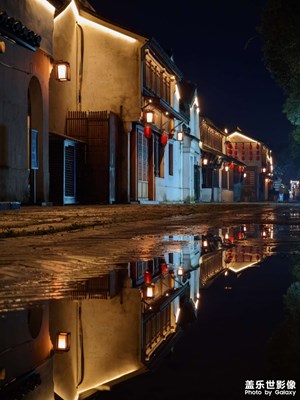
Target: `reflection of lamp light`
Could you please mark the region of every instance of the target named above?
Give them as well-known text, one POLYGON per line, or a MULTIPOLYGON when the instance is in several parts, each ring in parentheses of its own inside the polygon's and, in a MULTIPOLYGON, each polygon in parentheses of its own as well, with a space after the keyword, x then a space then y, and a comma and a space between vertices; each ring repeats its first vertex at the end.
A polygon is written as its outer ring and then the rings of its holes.
POLYGON ((58 332, 56 336, 56 351, 66 352, 70 350, 70 345, 71 333, 69 332, 58 332))
POLYGON ((184 140, 184 135, 183 130, 182 132, 181 130, 177 132, 177 140, 181 142, 184 140))
POLYGON ((55 61, 55 76, 56 80, 61 81, 59 82, 70 81, 71 78, 70 73, 70 65, 68 62, 64 61, 55 61))
POLYGON ((145 291, 145 295, 147 299, 153 299, 154 297, 154 285, 152 284, 148 285, 147 284, 145 291))

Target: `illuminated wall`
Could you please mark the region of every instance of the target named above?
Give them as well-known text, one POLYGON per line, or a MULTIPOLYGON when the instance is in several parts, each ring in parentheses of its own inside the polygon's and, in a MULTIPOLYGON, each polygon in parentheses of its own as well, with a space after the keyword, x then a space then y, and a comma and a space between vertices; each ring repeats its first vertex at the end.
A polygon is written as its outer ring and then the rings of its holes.
POLYGON ((50 127, 52 131, 63 133, 65 128, 65 119, 68 110, 96 111, 107 110, 120 114, 120 107, 122 106, 123 121, 137 121, 140 116, 141 101, 140 70, 141 47, 145 42, 144 38, 134 35, 81 11, 80 15, 74 0, 55 20, 54 43, 54 56, 56 60, 62 59, 69 62, 71 67, 71 81, 63 83, 55 81, 54 77, 51 78, 51 97, 50 95, 51 115, 50 127))
POLYGON ((5 11, 8 16, 20 21, 27 27, 42 37, 41 45, 35 52, 12 42, 0 36, 0 40, 5 42, 6 48, 4 53, 0 54, 0 85, 1 89, 0 112, 0 201, 14 201, 27 202, 30 196, 29 179, 30 166, 29 153, 28 115, 29 103, 32 115, 31 128, 39 131, 39 167, 37 171, 36 200, 40 202, 48 200, 48 94, 50 67, 51 44, 53 28, 53 19, 54 7, 48 7, 49 3, 36 0, 19 1, 15 0, 2 0, 0 9, 5 11), (30 103, 28 99, 28 93, 30 93, 30 103))

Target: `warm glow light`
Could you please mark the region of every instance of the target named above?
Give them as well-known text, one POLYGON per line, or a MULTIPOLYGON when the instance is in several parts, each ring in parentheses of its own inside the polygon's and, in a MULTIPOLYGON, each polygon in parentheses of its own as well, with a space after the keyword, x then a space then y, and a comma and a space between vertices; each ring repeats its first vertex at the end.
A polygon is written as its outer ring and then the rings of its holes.
POLYGON ((205 158, 203 160, 203 165, 207 165, 208 164, 208 160, 209 159, 205 158))
POLYGON ((154 119, 154 112, 152 111, 145 111, 146 121, 148 123, 153 123, 154 119))
POLYGON ((110 380, 106 380, 98 382, 92 386, 90 387, 86 387, 83 389, 79 391, 74 400, 78 400, 80 394, 85 392, 91 389, 99 388, 100 391, 104 385, 107 387, 109 386, 108 383, 116 380, 132 373, 138 370, 138 367, 136 366, 132 367, 134 368, 128 369, 123 371, 123 373, 113 376, 112 376, 110 380))
POLYGON ((70 349, 70 332, 59 332, 61 333, 57 333, 56 340, 56 350, 59 351, 69 351, 70 349))
POLYGON ((229 238, 229 234, 227 232, 225 235, 225 240, 228 240, 229 238))
POLYGON ((71 7, 75 15, 78 22, 82 25, 84 25, 89 26, 102 31, 106 33, 110 34, 115 37, 120 38, 132 43, 136 42, 136 39, 133 38, 125 34, 119 32, 113 29, 107 27, 103 25, 99 22, 95 22, 88 19, 80 15, 74 0, 72 0, 70 4, 66 7, 66 9, 55 18, 55 20, 59 18, 66 12, 69 7, 71 7))
POLYGON ((177 271, 177 275, 179 276, 183 276, 184 272, 184 270, 182 266, 179 266, 177 271))
POLYGON ((256 266, 257 262, 252 262, 254 263, 250 263, 246 265, 244 265, 238 268, 230 267, 228 267, 230 270, 236 273, 241 272, 241 271, 251 267, 254 266, 256 266))
POLYGON ((182 309, 178 308, 176 314, 176 318, 175 316, 176 324, 178 320, 180 315, 181 310, 182 309))
POLYGON ((239 136, 245 139, 247 139, 248 142, 257 143, 258 143, 258 142, 251 138, 241 133, 237 132, 233 132, 233 133, 228 136, 228 137, 239 136))
POLYGON ((209 241, 205 240, 203 242, 203 247, 208 247, 208 242, 209 241))
POLYGON ((68 62, 57 62, 55 65, 56 80, 63 82, 64 81, 69 81, 70 79, 70 66, 68 62))
POLYGON ((180 94, 179 89, 177 83, 175 86, 175 95, 177 100, 179 101, 180 99, 180 94))
POLYGON ((47 1, 45 0, 38 0, 38 2, 44 6, 47 10, 53 14, 55 10, 55 7, 47 1))
POLYGON ((224 131, 227 135, 228 132, 228 129, 226 128, 225 127, 224 131))
POLYGON ((245 179, 247 177, 247 173, 244 173, 243 176, 245 179))
POLYGON ((227 165, 225 165, 225 171, 227 172, 229 170, 229 166, 227 165))
POLYGON ((149 298, 153 298, 154 296, 154 286, 152 285, 150 285, 146 287, 146 297, 149 298))

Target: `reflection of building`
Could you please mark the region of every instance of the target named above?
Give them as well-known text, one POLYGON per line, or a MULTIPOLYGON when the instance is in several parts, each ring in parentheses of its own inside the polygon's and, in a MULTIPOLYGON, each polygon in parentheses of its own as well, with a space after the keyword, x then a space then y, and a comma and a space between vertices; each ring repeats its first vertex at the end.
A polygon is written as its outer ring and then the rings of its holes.
POLYGON ((22 398, 26 395, 33 400, 53 400, 53 395, 54 389, 53 385, 52 372, 53 361, 51 357, 52 345, 49 334, 49 311, 48 302, 44 302, 38 306, 33 306, 32 308, 18 311, 14 311, 0 315, 0 398, 6 400, 22 398))
MULTIPOLYGON (((166 259, 157 258, 147 261, 132 262, 118 272, 114 271, 106 276, 90 279, 85 282, 76 284, 73 291, 63 300, 50 302, 50 333, 53 344, 58 332, 70 333, 71 341, 70 351, 55 353, 53 374, 55 394, 66 400, 73 399, 79 395, 79 399, 93 393, 98 387, 111 386, 118 381, 127 379, 134 374, 141 373, 160 360, 177 340, 181 331, 180 327, 196 318, 196 302, 198 290, 195 280, 198 276, 198 266, 192 269, 190 264, 184 265, 185 256, 169 253, 166 259)), ((189 261, 195 260, 188 255, 189 261)))

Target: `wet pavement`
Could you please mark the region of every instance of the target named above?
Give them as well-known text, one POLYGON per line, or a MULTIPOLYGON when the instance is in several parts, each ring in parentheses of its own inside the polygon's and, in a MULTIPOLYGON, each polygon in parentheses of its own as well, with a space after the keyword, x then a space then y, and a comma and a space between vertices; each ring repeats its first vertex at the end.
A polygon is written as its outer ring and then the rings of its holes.
MULTIPOLYGON (((30 207, 0 212, 0 322, 5 345, 0 346, 0 400, 1 396, 1 368, 11 351, 5 328, 11 317, 20 319, 27 309, 49 308, 50 335, 52 342, 55 329, 64 325, 66 330, 71 330, 73 318, 77 320, 75 306, 79 311, 78 322, 85 348, 90 346, 88 339, 98 335, 96 348, 87 352, 84 373, 80 362, 72 358, 82 376, 70 372, 67 385, 56 376, 61 360, 66 369, 66 358, 54 356, 54 391, 66 400, 74 399, 75 387, 82 386, 78 393, 81 399, 180 399, 195 400, 256 398, 258 396, 245 395, 246 382, 282 380, 300 384, 299 368, 281 369, 269 360, 278 355, 278 350, 274 344, 286 337, 286 331, 277 339, 276 332, 286 317, 287 312, 283 297, 296 279, 291 270, 299 262, 300 248, 300 205, 296 203, 251 203, 245 204, 141 205, 78 207, 30 207), (130 334, 132 327, 137 326, 134 335, 140 335, 138 325, 141 295, 143 329, 147 330, 147 323, 157 314, 161 320, 168 317, 164 310, 181 311, 186 297, 186 287, 197 318, 183 322, 176 316, 178 337, 155 363, 150 360, 162 348, 161 339, 146 336, 138 339, 135 350, 130 334), (153 301, 145 296, 145 273, 149 268, 152 272, 156 295, 153 301), (121 353, 115 358, 109 354, 110 343, 102 340, 110 328, 111 354, 122 342, 126 349, 127 359, 121 353), (147 366, 147 372, 130 379, 127 370, 140 371, 142 363, 147 366), (179 276, 179 269, 183 267, 184 276, 179 276), (120 375, 120 380, 113 381, 115 375, 120 375), (72 389, 72 379, 78 382, 72 389), (102 321, 98 313, 106 316, 102 321), (151 310, 157 302, 158 309, 151 310), (92 305, 96 310, 87 310, 92 305), (119 328, 128 322, 128 327, 119 328)), ((167 339, 174 336, 172 324, 163 328, 167 339)), ((49 400, 44 388, 40 387, 40 394, 31 399, 49 400)), ((82 345, 77 344, 77 352, 84 354, 82 345)), ((277 395, 273 398, 287 399, 289 395, 277 395)), ((12 354, 9 368, 14 369, 12 354)), ((290 343, 298 336, 297 330, 290 343)))

